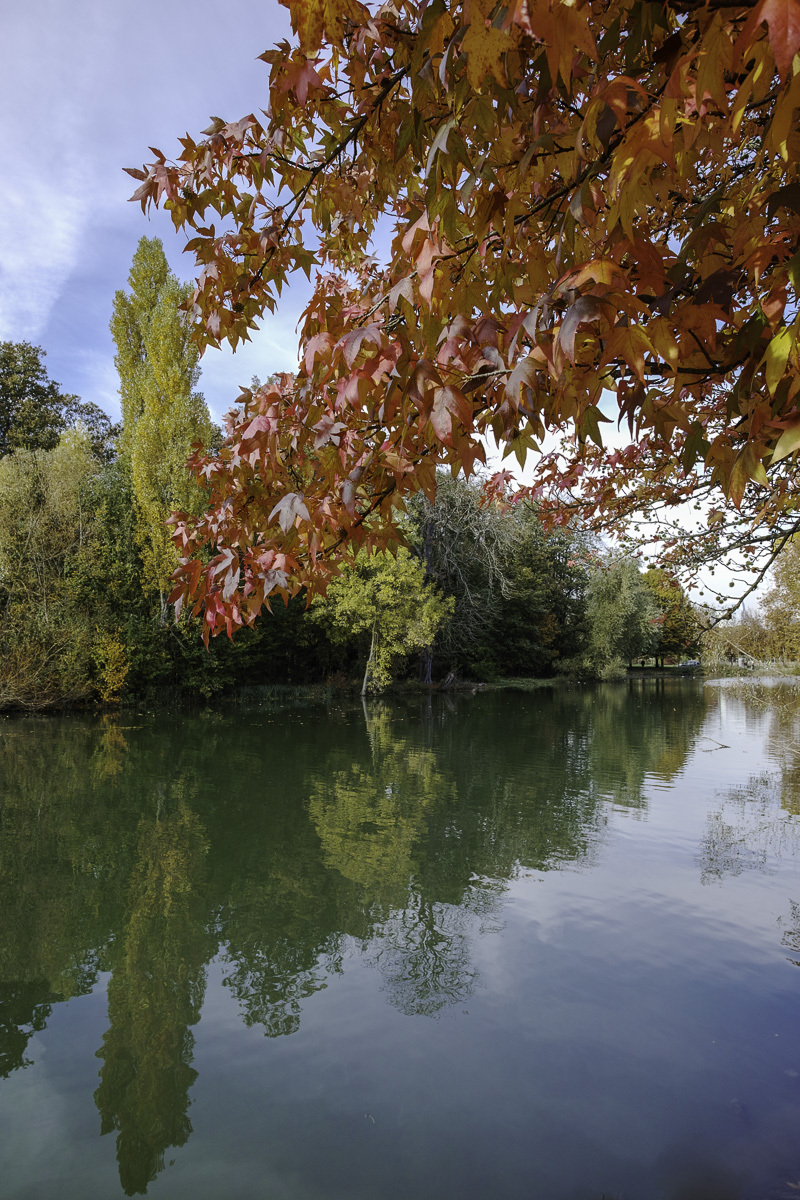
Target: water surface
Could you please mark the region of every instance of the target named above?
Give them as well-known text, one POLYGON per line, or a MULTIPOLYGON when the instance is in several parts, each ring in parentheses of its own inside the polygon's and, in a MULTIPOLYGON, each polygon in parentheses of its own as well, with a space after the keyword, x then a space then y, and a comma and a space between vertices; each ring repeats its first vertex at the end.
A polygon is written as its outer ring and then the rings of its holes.
POLYGON ((176 1200, 288 1200, 659 1199, 791 1196, 800 1180, 800 717, 792 702, 672 680, 411 700, 382 705, 248 706, 221 713, 4 720, 0 726, 0 1193, 9 1200, 86 1200, 144 1193, 176 1200))

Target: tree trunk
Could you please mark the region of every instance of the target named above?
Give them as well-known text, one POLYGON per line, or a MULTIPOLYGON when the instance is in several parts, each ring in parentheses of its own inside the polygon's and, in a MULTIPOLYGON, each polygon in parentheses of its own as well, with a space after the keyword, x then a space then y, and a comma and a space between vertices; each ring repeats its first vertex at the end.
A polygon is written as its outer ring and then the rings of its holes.
POLYGON ((361 691, 361 696, 364 697, 367 692, 370 667, 373 660, 376 642, 376 623, 373 626, 370 650, 364 674, 361 691))
MULTIPOLYGON (((425 580, 427 584, 431 579, 431 572, 430 568, 433 544, 433 523, 429 516, 423 524, 422 533, 421 560, 425 570, 425 580)), ((420 652, 419 663, 418 679, 421 684, 432 685, 433 647, 431 646, 420 652)))

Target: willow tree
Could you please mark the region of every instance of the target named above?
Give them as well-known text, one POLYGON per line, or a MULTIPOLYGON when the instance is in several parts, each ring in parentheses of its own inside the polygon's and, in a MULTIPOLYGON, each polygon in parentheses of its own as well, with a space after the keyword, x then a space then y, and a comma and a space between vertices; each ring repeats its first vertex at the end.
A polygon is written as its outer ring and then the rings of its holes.
POLYGON ((166 521, 172 509, 199 512, 201 492, 185 464, 195 443, 208 444, 212 427, 205 401, 195 388, 199 378, 199 351, 191 340, 189 323, 181 308, 190 291, 170 272, 160 239, 141 238, 135 254, 128 280, 130 292, 117 291, 110 328, 117 348, 115 360, 120 380, 120 394, 123 422, 121 449, 130 466, 137 520, 137 531, 144 567, 143 585, 147 593, 158 592, 162 599, 162 609, 177 560, 166 521))
MULTIPOLYGON (((164 203, 196 256, 199 274, 190 309, 199 343, 238 343, 276 306, 290 272, 321 267, 301 324, 298 371, 247 397, 222 457, 195 464, 210 480, 213 498, 206 518, 179 526, 182 593, 204 608, 215 631, 251 621, 271 591, 317 585, 351 545, 391 545, 403 496, 435 489, 437 465, 470 474, 491 438, 507 454, 538 456, 535 496, 562 518, 577 510, 601 522, 689 498, 706 498, 707 529, 683 548, 715 555, 731 544, 777 550, 800 525, 797 455, 800 450, 800 133, 800 0, 287 0, 296 37, 261 55, 269 69, 269 102, 236 122, 216 119, 200 139, 185 137, 176 163, 162 154, 135 174, 141 206, 164 203), (631 431, 629 445, 607 450, 601 433, 610 413, 631 431), (545 435, 567 438, 563 452, 541 454, 545 435)), ((492 489, 501 492, 509 480, 499 472, 492 489)))

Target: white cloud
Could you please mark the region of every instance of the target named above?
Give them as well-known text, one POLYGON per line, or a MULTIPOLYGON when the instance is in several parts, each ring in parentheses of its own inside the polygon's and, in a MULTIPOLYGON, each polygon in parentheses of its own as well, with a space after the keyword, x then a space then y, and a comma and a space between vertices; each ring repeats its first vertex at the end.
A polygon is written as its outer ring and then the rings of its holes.
POLYGON ((13 194, 7 181, 0 182, 0 243, 3 247, 3 258, 0 264, 0 339, 37 341, 66 280, 76 264, 86 208, 80 197, 37 186, 35 180, 29 175, 17 180, 13 194))
POLYGON ((234 118, 265 104, 267 71, 255 56, 287 32, 288 16, 274 0, 230 0, 222 10, 211 0, 138 0, 137 4, 109 4, 104 0, 30 0, 23 6, 4 6, 0 55, 0 107, 4 114, 0 143, 0 339, 40 341, 48 352, 48 368, 65 388, 105 404, 107 378, 98 394, 87 391, 97 377, 93 355, 102 354, 110 365, 113 353, 106 329, 114 290, 123 286, 136 244, 141 235, 161 234, 172 266, 185 278, 192 265, 181 257, 182 243, 162 213, 149 222, 128 199, 135 185, 121 170, 149 158, 148 145, 161 145, 167 154, 176 152, 178 137, 188 129, 197 134, 213 111, 234 118))
POLYGON ((62 38, 64 15, 59 20, 51 0, 37 0, 7 15, 0 57, 0 106, 6 117, 0 132, 0 151, 6 168, 0 181, 0 337, 37 339, 64 284, 77 261, 82 233, 89 216, 94 171, 80 151, 87 135, 91 83, 102 60, 99 27, 89 30, 81 60, 77 63, 66 53, 62 38))

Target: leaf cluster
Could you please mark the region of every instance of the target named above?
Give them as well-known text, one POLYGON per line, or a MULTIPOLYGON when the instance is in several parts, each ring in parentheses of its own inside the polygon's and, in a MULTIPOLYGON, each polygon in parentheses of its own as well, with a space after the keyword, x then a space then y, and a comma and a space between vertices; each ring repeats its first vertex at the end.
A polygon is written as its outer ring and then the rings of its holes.
MULTIPOLYGON (((287 0, 297 38, 261 55, 269 70, 269 107, 231 123, 217 118, 198 141, 187 135, 175 163, 160 153, 136 175, 138 203, 166 204, 200 270, 188 308, 199 344, 242 341, 276 305, 293 270, 318 271, 301 324, 299 368, 294 376, 244 396, 219 457, 197 456, 193 468, 209 485, 209 513, 177 520, 176 540, 183 559, 176 591, 204 611, 212 633, 248 625, 271 594, 324 586, 333 564, 360 547, 391 547, 406 497, 435 492, 437 466, 470 475, 485 458, 487 438, 522 462, 552 434, 568 436, 565 456, 543 455, 530 493, 560 520, 567 493, 585 516, 606 525, 649 503, 669 503, 707 485, 722 511, 750 505, 751 522, 770 536, 798 518, 794 462, 800 440, 797 286, 800 269, 800 134, 800 0, 757 0, 756 4, 540 0, 394 0, 369 7, 354 0, 287 0), (608 411, 630 428, 631 444, 617 457, 601 450, 608 411)), ((503 492, 509 477, 500 471, 489 491, 503 492)))

